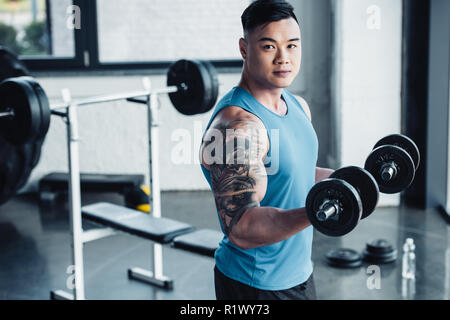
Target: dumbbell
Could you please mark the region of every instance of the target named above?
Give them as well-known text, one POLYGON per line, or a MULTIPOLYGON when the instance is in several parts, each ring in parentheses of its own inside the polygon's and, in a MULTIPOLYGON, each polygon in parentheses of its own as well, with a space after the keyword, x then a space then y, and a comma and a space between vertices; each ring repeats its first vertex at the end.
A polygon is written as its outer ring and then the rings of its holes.
POLYGON ((420 156, 419 149, 413 141, 405 135, 398 134, 394 134, 385 137, 376 143, 372 151, 369 155, 365 163, 364 168, 372 174, 378 184, 380 192, 390 194, 398 193, 409 187, 414 179, 416 171, 420 162, 420 156))
POLYGON ((378 202, 379 196, 378 184, 372 175, 365 169, 353 166, 349 166, 340 169, 334 172, 329 178, 316 183, 307 195, 306 204, 307 215, 312 225, 319 231, 330 236, 341 236, 346 234, 353 230, 361 219, 368 217, 374 210, 378 202))

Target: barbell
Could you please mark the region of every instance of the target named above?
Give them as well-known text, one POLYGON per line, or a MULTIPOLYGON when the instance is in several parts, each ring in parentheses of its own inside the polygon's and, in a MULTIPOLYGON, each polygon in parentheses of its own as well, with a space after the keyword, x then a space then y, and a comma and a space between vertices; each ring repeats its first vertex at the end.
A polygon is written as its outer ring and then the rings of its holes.
POLYGON ((217 74, 213 65, 209 61, 193 60, 180 60, 170 65, 167 75, 167 87, 156 89, 145 88, 141 91, 129 92, 92 97, 51 105, 45 92, 36 80, 26 74, 16 77, 7 78, 0 82, 0 144, 10 144, 9 150, 15 147, 17 152, 10 159, 12 163, 3 163, 8 160, 2 157, 2 165, 0 169, 0 204, 4 203, 22 187, 28 179, 32 170, 39 160, 42 144, 47 134, 49 128, 51 115, 66 116, 65 110, 71 106, 80 106, 120 100, 127 100, 133 102, 145 102, 151 95, 168 94, 171 102, 177 111, 185 115, 193 115, 209 112, 217 101, 219 85, 217 74), (18 159, 19 152, 26 153, 18 159), (137 101, 138 97, 144 99, 137 101), (14 171, 17 174, 11 175, 14 171))
MULTIPOLYGON (((29 76, 23 76, 14 78, 9 78, 0 83, 0 135, 11 144, 18 146, 42 139, 46 136, 49 126, 51 113, 58 114, 57 110, 69 107, 65 103, 51 106, 43 89, 35 79, 29 76)), ((181 60, 172 64, 169 69, 167 81, 168 87, 155 90, 151 93, 168 93, 170 99, 176 110, 185 115, 193 115, 208 112, 214 105, 218 96, 218 79, 213 66, 208 61, 181 60)), ((149 91, 139 91, 92 97, 72 102, 71 103, 78 106, 111 101, 148 96, 149 91)))

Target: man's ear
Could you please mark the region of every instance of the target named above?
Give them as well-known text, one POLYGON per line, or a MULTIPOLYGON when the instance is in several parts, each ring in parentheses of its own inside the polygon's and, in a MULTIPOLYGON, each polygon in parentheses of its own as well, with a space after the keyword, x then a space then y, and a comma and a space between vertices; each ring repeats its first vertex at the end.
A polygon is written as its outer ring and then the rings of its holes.
POLYGON ((241 55, 244 60, 247 58, 247 43, 245 39, 244 38, 240 38, 239 41, 239 47, 241 55))

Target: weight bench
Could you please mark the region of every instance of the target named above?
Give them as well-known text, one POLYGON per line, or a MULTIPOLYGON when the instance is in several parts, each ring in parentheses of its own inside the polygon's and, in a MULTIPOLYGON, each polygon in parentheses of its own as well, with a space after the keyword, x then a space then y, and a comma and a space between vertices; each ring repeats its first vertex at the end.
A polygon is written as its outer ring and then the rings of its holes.
POLYGON ((136 210, 105 202, 102 202, 82 207, 82 216, 87 219, 133 235, 148 239, 161 244, 169 244, 175 237, 185 233, 191 232, 195 229, 188 224, 170 219, 166 218, 155 218, 148 214, 136 210))
MULTIPOLYGON (((211 257, 213 257, 215 252, 222 237, 222 233, 214 230, 204 229, 193 231, 196 229, 188 224, 167 218, 157 218, 140 211, 109 203, 101 202, 81 207, 82 217, 99 224, 162 244, 169 244, 173 247, 211 257)), ((127 271, 129 277, 159 286, 168 289, 173 288, 173 281, 161 275, 155 277, 151 271, 138 268, 132 268, 127 271)))
MULTIPOLYGON (((125 175, 103 174, 92 174, 82 173, 80 176, 80 183, 81 191, 112 192, 123 194, 126 190, 136 187, 138 187, 144 183, 144 175, 125 175)), ((67 192, 69 181, 69 177, 68 173, 60 172, 53 172, 43 177, 39 183, 39 195, 41 203, 50 204, 57 198, 58 193, 67 192)))
POLYGON ((170 244, 171 247, 180 249, 207 256, 213 257, 219 243, 223 236, 221 232, 209 229, 203 229, 197 230, 188 224, 167 218, 156 218, 140 211, 109 203, 102 202, 82 207, 82 217, 100 224, 137 236, 162 244, 170 244))
POLYGON ((211 257, 213 257, 216 250, 220 241, 221 241, 223 237, 223 233, 215 230, 207 229, 201 229, 193 232, 178 236, 174 238, 171 244, 172 247, 192 252, 211 257))

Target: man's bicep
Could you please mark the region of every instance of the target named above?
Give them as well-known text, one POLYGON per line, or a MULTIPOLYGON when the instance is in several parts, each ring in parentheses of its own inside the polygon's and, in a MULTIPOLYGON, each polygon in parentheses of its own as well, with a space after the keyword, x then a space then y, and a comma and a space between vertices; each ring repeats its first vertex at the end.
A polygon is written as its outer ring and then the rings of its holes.
POLYGON ((233 229, 239 223, 244 213, 250 208, 257 207, 261 204, 258 195, 258 178, 249 173, 253 170, 246 165, 212 165, 210 169, 212 186, 217 210, 219 214, 225 234, 229 236, 233 229))
POLYGON ((248 129, 248 125, 243 127, 239 125, 239 130, 232 130, 237 128, 236 123, 231 126, 228 124, 223 136, 223 163, 214 162, 210 166, 211 182, 217 209, 222 222, 222 226, 225 232, 228 236, 239 222, 246 211, 250 208, 259 206, 261 201, 265 194, 267 186, 267 176, 263 161, 267 141, 257 134, 255 130, 242 130, 248 129))

